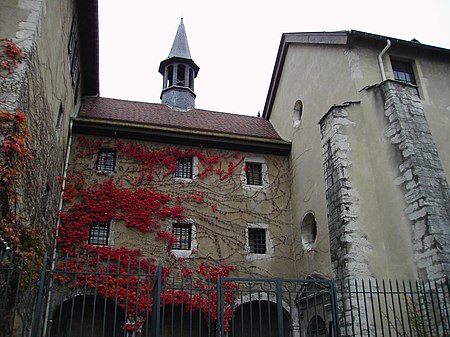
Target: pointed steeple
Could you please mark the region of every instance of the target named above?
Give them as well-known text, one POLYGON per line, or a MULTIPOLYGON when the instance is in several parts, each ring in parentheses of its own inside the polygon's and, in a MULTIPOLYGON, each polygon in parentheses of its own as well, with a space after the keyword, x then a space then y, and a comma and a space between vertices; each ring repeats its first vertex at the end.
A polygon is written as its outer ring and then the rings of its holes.
POLYGON ((195 107, 194 80, 198 73, 199 68, 191 58, 186 32, 182 17, 170 52, 168 58, 164 60, 160 63, 159 72, 164 76, 163 83, 163 89, 161 95, 161 103, 166 104, 176 109, 187 110, 195 107))
POLYGON ((183 22, 183 18, 181 18, 181 21, 178 28, 172 47, 170 52, 168 58, 175 57, 179 57, 187 59, 191 59, 191 56, 188 43, 185 27, 183 22))

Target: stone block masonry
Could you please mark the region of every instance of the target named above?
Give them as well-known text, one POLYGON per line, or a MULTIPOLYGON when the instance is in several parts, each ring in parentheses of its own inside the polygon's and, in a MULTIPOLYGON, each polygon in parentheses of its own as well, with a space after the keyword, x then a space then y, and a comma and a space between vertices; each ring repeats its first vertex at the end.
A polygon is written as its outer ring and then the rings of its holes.
POLYGON ((438 280, 450 276, 450 192, 448 183, 420 100, 415 87, 395 81, 386 81, 381 84, 380 88, 384 102, 384 113, 388 120, 388 126, 385 131, 385 135, 400 154, 402 161, 399 166, 399 175, 394 182, 403 188, 405 201, 407 205, 404 211, 412 225, 414 258, 418 269, 419 279, 438 280))
MULTIPOLYGON (((360 197, 350 178, 350 168, 352 164, 350 157, 351 147, 346 134, 346 128, 356 127, 355 123, 350 120, 347 109, 349 105, 332 107, 320 122, 323 161, 326 189, 332 270, 335 278, 342 281, 354 278, 371 278, 372 274, 369 268, 369 257, 372 252, 373 247, 360 227, 360 197)), ((354 310, 359 310, 364 315, 365 308, 358 309, 355 305, 364 299, 357 293, 351 283, 341 282, 339 287, 348 288, 348 296, 344 298, 340 297, 338 302, 343 304, 340 321, 351 322, 354 310)), ((374 330, 373 322, 366 321, 353 323, 356 330, 370 332, 374 330)), ((342 324, 340 333, 344 336, 349 327, 342 324)))
POLYGON ((350 179, 349 172, 352 163, 349 156, 351 148, 344 129, 351 127, 356 127, 355 123, 350 120, 348 115, 347 106, 334 106, 320 122, 322 142, 322 149, 327 201, 332 269, 335 277, 339 279, 344 279, 350 277, 366 277, 371 275, 368 265, 372 247, 360 227, 360 196, 350 179))

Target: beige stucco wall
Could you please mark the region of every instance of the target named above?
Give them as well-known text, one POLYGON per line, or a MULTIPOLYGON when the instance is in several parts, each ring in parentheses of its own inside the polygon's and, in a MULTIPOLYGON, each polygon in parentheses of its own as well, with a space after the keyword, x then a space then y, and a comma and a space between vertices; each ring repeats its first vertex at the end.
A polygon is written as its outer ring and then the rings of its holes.
MULTIPOLYGON (((174 178, 173 174, 165 174, 168 168, 164 166, 155 168, 155 181, 150 183, 142 182, 138 186, 155 187, 157 191, 170 194, 172 199, 168 206, 181 206, 184 210, 184 216, 194 224, 196 229, 197 253, 186 257, 185 265, 194 266, 202 262, 214 261, 222 264, 234 266, 239 269, 239 276, 256 276, 290 278, 296 277, 292 255, 292 233, 290 207, 290 169, 288 157, 250 153, 239 153, 232 157, 228 157, 236 151, 191 148, 195 151, 199 151, 208 157, 219 156, 220 160, 213 165, 215 171, 221 167, 227 171, 229 163, 239 164, 229 177, 222 179, 214 172, 204 178, 196 177, 191 182, 174 178), (270 234, 267 243, 268 254, 249 255, 246 250, 246 229, 249 224, 265 225, 270 234), (263 167, 265 182, 262 187, 252 187, 243 183, 245 160, 258 161, 264 163, 263 167), (198 195, 199 192, 205 199, 201 202, 185 200, 187 195, 198 195), (184 200, 180 205, 176 203, 177 196, 184 200)), ((124 184, 124 187, 133 189, 131 182, 132 177, 136 177, 138 173, 131 173, 133 167, 139 167, 138 163, 119 149, 117 155, 117 166, 115 172, 106 174, 97 172, 95 167, 97 158, 96 148, 90 155, 85 156, 80 152, 83 147, 79 146, 80 135, 74 135, 68 177, 75 172, 81 172, 91 183, 111 178, 124 184)), ((127 228, 124 223, 113 219, 113 240, 112 244, 114 248, 125 247, 133 249, 141 249, 146 257, 162 258, 167 264, 177 264, 169 256, 165 242, 155 239, 156 231, 144 233, 134 228, 127 228)), ((127 143, 139 143, 147 147, 147 152, 169 148, 176 148, 184 151, 186 147, 154 143, 123 140, 127 143)), ((164 219, 159 222, 161 231, 170 231, 170 225, 178 219, 164 219)), ((198 172, 202 172, 205 167, 202 163, 197 162, 198 172)), ((101 138, 87 137, 91 139, 96 139, 102 142, 101 138)), ((71 207, 69 202, 64 209, 71 207)), ((114 146, 114 139, 109 146, 114 146)))
POLYGON ((352 105, 348 108, 349 118, 354 124, 345 128, 350 147, 349 159, 352 164, 349 169, 350 180, 353 188, 358 194, 360 199, 359 208, 359 224, 362 235, 366 237, 371 245, 368 259, 370 275, 379 279, 413 279, 417 278, 414 261, 411 239, 412 235, 409 220, 403 211, 406 207, 403 193, 397 184, 393 183, 399 175, 398 166, 400 162, 395 149, 391 145, 388 139, 383 135, 387 125, 386 118, 383 113, 383 104, 379 92, 376 90, 364 92, 361 103, 352 105))
MULTIPOLYGON (((293 173, 292 196, 294 230, 299 234, 302 217, 309 211, 313 211, 318 223, 317 252, 306 252, 300 243, 296 245, 297 269, 301 275, 317 271, 331 276, 327 212, 323 171, 322 145, 318 123, 331 107, 346 102, 353 102, 350 119, 354 119, 357 125, 348 132, 353 166, 351 171, 352 181, 361 195, 361 223, 373 246, 370 258, 370 268, 377 277, 391 276, 401 278, 415 277, 411 252, 411 239, 409 223, 404 214, 405 204, 401 188, 393 182, 398 175, 398 160, 384 137, 385 121, 382 101, 364 89, 382 81, 377 58, 380 48, 354 46, 349 50, 344 46, 325 46, 301 44, 290 44, 287 52, 281 76, 270 115, 270 120, 283 137, 292 140, 291 158, 293 173), (299 126, 293 127, 294 105, 297 99, 303 102, 303 114, 299 126)), ((448 145, 450 112, 449 77, 450 70, 448 61, 418 53, 413 55, 404 54, 392 48, 384 57, 387 78, 393 78, 389 57, 391 51, 395 56, 415 61, 422 102, 444 169, 449 177, 450 158, 448 145)))

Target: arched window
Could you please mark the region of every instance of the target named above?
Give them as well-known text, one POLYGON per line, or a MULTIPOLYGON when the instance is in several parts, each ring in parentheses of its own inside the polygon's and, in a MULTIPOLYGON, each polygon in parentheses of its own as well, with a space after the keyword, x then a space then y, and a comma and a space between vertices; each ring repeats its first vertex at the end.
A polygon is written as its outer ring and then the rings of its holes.
POLYGON ((194 90, 194 73, 192 69, 190 67, 189 70, 189 87, 193 92, 194 90))
POLYGON ((169 87, 173 85, 173 65, 169 65, 171 66, 168 66, 167 71, 167 82, 166 87, 169 87))
POLYGON ((317 235, 317 225, 316 220, 313 214, 314 213, 308 212, 304 217, 301 226, 301 234, 302 242, 304 249, 309 250, 314 249, 315 247, 317 235))
POLYGON ((297 100, 294 105, 293 114, 293 123, 294 127, 298 127, 300 125, 301 117, 302 119, 303 107, 303 103, 301 100, 297 100))
POLYGON ((181 64, 179 64, 177 70, 177 85, 180 86, 185 86, 185 65, 181 64))

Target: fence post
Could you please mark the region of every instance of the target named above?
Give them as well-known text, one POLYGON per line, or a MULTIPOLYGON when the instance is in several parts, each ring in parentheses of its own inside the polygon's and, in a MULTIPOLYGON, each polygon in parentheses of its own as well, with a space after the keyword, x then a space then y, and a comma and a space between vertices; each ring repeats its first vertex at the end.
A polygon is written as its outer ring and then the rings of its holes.
POLYGON ((283 337, 284 335, 283 313, 283 309, 282 302, 283 301, 282 296, 282 280, 278 279, 275 280, 276 288, 277 309, 277 319, 278 335, 279 337, 283 337))
POLYGON ((152 337, 159 337, 160 333, 160 307, 161 309, 160 300, 160 296, 162 284, 161 281, 162 267, 162 263, 160 259, 154 278, 153 300, 152 319, 152 323, 151 327, 152 337))
POLYGON ((339 317, 338 312, 338 304, 337 297, 336 284, 335 280, 330 282, 331 288, 330 294, 331 296, 332 312, 333 322, 332 324, 334 332, 334 336, 336 337, 340 337, 339 317))
POLYGON ((33 321, 31 333, 30 337, 38 337, 38 334, 39 326, 41 322, 42 310, 44 293, 45 283, 45 278, 47 259, 47 254, 44 254, 44 257, 41 271, 39 279, 39 285, 38 294, 36 302, 36 307, 33 321))

